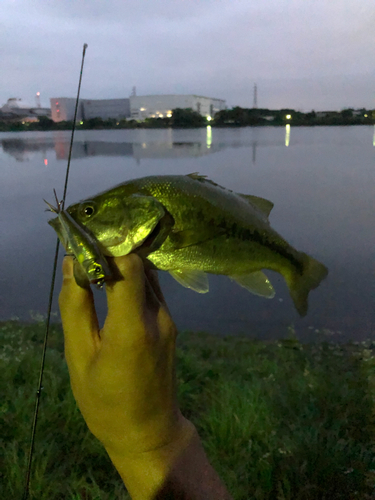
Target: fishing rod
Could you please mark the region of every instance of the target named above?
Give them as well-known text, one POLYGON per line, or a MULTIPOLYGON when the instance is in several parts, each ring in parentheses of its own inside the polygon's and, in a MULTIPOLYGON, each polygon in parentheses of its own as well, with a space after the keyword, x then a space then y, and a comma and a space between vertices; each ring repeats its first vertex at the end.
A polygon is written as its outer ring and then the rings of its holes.
MULTIPOLYGON (((42 389, 43 377, 47 344, 49 332, 51 311, 52 305, 55 282, 57 264, 59 251, 59 238, 57 238, 50 289, 47 314, 43 347, 40 366, 38 386, 36 393, 34 414, 29 447, 28 462, 26 473, 23 500, 27 500, 29 496, 29 488, 33 454, 37 422, 41 395, 42 389)), ((66 196, 69 175, 72 150, 79 100, 85 55, 88 46, 85 42, 83 49, 80 73, 79 81, 76 99, 74 115, 67 166, 66 171, 63 195, 61 205, 62 209, 64 208, 66 196)))

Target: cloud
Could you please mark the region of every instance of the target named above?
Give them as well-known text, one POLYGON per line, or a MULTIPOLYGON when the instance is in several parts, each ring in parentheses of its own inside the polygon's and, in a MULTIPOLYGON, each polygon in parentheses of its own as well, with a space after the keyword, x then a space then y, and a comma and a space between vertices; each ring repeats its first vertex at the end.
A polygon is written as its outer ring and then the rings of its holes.
MULTIPOLYGON (((186 92, 222 97, 235 104, 251 105, 251 89, 256 80, 276 89, 280 81, 290 82, 284 86, 283 94, 288 101, 293 102, 297 81, 310 80, 309 88, 318 93, 323 88, 331 88, 348 75, 362 79, 367 107, 375 106, 368 69, 375 49, 373 0, 329 0, 274 0, 249 2, 241 0, 128 0, 82 0, 78 1, 62 0, 50 2, 43 0, 2 0, 0 43, 3 48, 2 61, 3 84, 0 93, 0 102, 11 96, 29 98, 39 89, 46 105, 50 96, 75 96, 83 42, 88 44, 82 95, 89 97, 124 97, 129 95, 132 86, 137 85, 138 93, 172 93, 182 88, 186 92)), ((314 92, 301 95, 307 109, 313 102, 314 92)), ((341 100, 346 102, 347 96, 342 93, 341 100)))

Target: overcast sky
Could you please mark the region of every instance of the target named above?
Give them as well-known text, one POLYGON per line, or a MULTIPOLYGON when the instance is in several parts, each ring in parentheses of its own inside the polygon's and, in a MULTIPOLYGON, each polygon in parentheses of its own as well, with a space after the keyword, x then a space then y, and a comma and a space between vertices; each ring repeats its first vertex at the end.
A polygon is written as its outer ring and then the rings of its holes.
POLYGON ((375 0, 1 0, 0 19, 1 76, 0 107, 10 97, 18 97, 33 104, 36 91, 41 91, 42 104, 48 106, 50 97, 76 97, 83 43, 88 43, 81 93, 81 98, 121 98, 130 96, 132 87, 136 86, 137 95, 187 93, 225 99, 228 106, 252 107, 254 82, 258 88, 258 107, 278 108, 289 107, 305 111, 364 107, 375 108, 375 0))

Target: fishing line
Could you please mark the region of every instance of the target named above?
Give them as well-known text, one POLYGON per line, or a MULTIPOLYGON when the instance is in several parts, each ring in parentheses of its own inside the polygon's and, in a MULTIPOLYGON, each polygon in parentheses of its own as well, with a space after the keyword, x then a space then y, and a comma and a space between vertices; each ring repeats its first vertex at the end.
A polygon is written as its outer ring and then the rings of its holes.
MULTIPOLYGON (((57 238, 53 268, 50 289, 44 340, 40 368, 39 375, 38 388, 36 394, 33 422, 30 440, 28 463, 26 474, 23 500, 27 500, 29 495, 29 488, 33 454, 36 430, 41 392, 43 388, 42 384, 43 378, 46 351, 49 332, 50 320, 53 297, 55 282, 57 264, 59 251, 59 238, 57 238)), ((74 114, 70 144, 65 180, 63 195, 61 206, 64 208, 70 169, 70 165, 76 121, 83 70, 85 54, 88 46, 85 42, 83 46, 83 50, 80 73, 79 81, 74 114)))

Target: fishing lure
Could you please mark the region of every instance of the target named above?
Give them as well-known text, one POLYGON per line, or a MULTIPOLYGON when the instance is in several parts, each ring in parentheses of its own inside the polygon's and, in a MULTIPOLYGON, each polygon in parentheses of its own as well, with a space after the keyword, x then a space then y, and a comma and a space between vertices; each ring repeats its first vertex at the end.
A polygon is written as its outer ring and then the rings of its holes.
POLYGON ((102 288, 105 282, 112 278, 112 272, 106 259, 100 250, 94 237, 92 236, 72 218, 68 212, 62 208, 64 202, 59 202, 57 196, 55 189, 54 193, 57 206, 55 207, 44 199, 50 211, 57 214, 60 224, 60 232, 59 237, 61 242, 68 253, 72 254, 83 269, 84 273, 90 284, 94 284, 98 288, 102 288))

